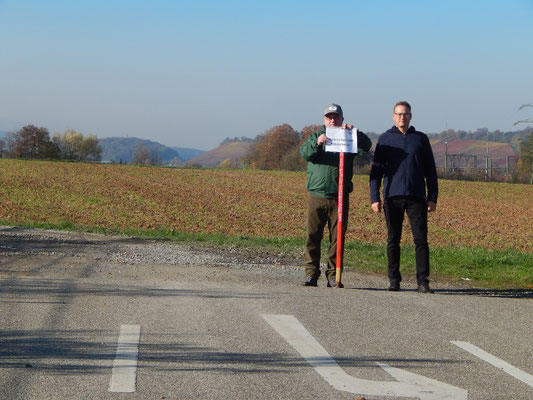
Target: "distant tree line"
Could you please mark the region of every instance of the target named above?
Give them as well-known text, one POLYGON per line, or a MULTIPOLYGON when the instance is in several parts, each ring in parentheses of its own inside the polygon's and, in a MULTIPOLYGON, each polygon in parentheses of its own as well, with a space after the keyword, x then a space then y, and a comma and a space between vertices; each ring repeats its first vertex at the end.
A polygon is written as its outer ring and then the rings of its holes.
MULTIPOLYGON (((309 125, 303 128, 300 133, 287 124, 283 124, 271 128, 262 134, 256 136, 249 151, 240 161, 244 168, 267 170, 278 170, 305 171, 307 162, 300 156, 299 148, 311 133, 320 129, 321 125, 309 125)), ((533 127, 528 127, 522 130, 507 132, 497 131, 490 131, 483 127, 473 132, 460 130, 447 130, 437 134, 430 134, 432 139, 450 140, 454 139, 469 140, 482 140, 506 143, 510 143, 520 155, 518 169, 514 172, 517 176, 512 179, 516 182, 526 182, 530 180, 528 176, 533 176, 532 168, 533 160, 533 127)), ((373 151, 366 154, 355 158, 355 169, 357 173, 369 173, 373 151)), ((373 132, 366 133, 376 145, 379 135, 373 132)), ((227 164, 223 167, 232 167, 227 164)))
MULTIPOLYGON (((270 170, 285 170, 300 171, 306 169, 306 163, 299 154, 299 147, 311 133, 319 129, 321 125, 309 125, 303 128, 301 132, 295 131, 288 123, 271 128, 262 134, 256 136, 250 151, 242 158, 241 162, 245 168, 270 170)), ((504 132, 499 130, 490 131, 486 128, 480 128, 474 131, 455 130, 449 129, 436 134, 430 134, 431 139, 451 140, 455 139, 466 140, 482 140, 496 142, 509 143, 522 156, 532 156, 521 151, 521 145, 533 132, 533 126, 521 130, 504 132)), ((365 172, 369 167, 373 153, 369 152, 364 156, 355 158, 356 165, 358 172, 365 172)), ((379 135, 374 132, 367 133, 375 146, 379 135)), ((223 143, 245 139, 248 141, 253 140, 248 138, 232 139, 227 138, 223 143)))
POLYGON ((89 134, 85 136, 81 133, 71 130, 67 130, 62 134, 56 133, 51 138, 47 129, 43 127, 37 127, 33 125, 26 125, 16 132, 9 132, 5 139, 0 139, 0 157, 9 158, 34 159, 58 159, 78 161, 100 161, 102 150, 95 135, 89 134))
POLYGON ((244 142, 242 143, 249 142, 253 142, 254 140, 255 139, 244 137, 244 136, 240 138, 236 137, 235 137, 232 139, 228 137, 227 137, 219 144, 222 145, 234 142, 244 142))
POLYGON ((525 138, 521 140, 520 145, 520 157, 518 165, 518 175, 516 180, 519 182, 524 182, 528 181, 528 183, 533 184, 533 132, 525 138))
MULTIPOLYGON (((5 138, 0 140, 0 157, 30 159, 58 159, 80 161, 101 161, 102 148, 96 136, 91 134, 84 135, 73 130, 67 130, 63 134, 55 133, 51 138, 47 128, 28 125, 15 132, 9 132, 5 138)), ((286 123, 271 128, 253 139, 244 137, 226 138, 220 145, 232 142, 244 142, 251 143, 250 150, 240 161, 227 159, 221 167, 228 168, 237 168, 241 165, 245 168, 268 170, 279 170, 302 171, 306 170, 306 163, 299 154, 299 147, 311 133, 320 129, 321 125, 307 125, 299 132, 286 123)), ((527 127, 521 130, 504 132, 499 130, 493 131, 483 128, 473 131, 455 130, 449 129, 437 134, 430 134, 431 138, 447 140, 459 139, 464 140, 486 140, 511 144, 520 155, 519 166, 521 173, 533 176, 533 142, 533 127, 527 127)), ((139 143, 133 153, 133 163, 147 165, 163 165, 162 155, 157 151, 148 149, 145 144, 139 143)), ((354 162, 357 173, 368 173, 373 154, 372 150, 364 156, 356 157, 354 162)), ((379 135, 373 132, 366 132, 375 144, 379 135)))
MULTIPOLYGON (((241 160, 244 168, 267 170, 278 170, 301 171, 306 170, 307 162, 300 156, 299 149, 302 143, 308 138, 310 134, 320 129, 322 125, 309 125, 304 127, 301 132, 294 130, 289 124, 284 124, 273 127, 264 133, 256 136, 254 143, 250 150, 241 160)), ((356 172, 365 172, 364 170, 369 168, 373 153, 369 152, 364 156, 355 158, 356 172)))
POLYGON ((514 149, 518 151, 522 139, 527 137, 533 133, 533 127, 527 127, 523 129, 515 131, 508 131, 504 132, 499 130, 490 131, 486 128, 479 128, 474 131, 455 130, 449 129, 436 134, 429 134, 432 139, 454 140, 452 139, 469 140, 481 140, 504 143, 509 143, 514 149))
MULTIPOLYGON (((431 139, 454 140, 452 139, 469 140, 481 140, 504 143, 509 143, 518 155, 516 167, 511 173, 511 177, 500 175, 499 180, 517 183, 528 183, 533 184, 533 127, 527 127, 521 130, 503 132, 499 130, 494 131, 490 131, 486 128, 480 128, 473 132, 460 130, 447 130, 440 133, 431 135, 431 139)), ((518 122, 533 122, 528 120, 518 122)), ((464 173, 460 178, 465 179, 464 173)), ((447 178, 453 178, 453 176, 447 176, 447 178)), ((482 171, 477 172, 482 174, 482 171)))

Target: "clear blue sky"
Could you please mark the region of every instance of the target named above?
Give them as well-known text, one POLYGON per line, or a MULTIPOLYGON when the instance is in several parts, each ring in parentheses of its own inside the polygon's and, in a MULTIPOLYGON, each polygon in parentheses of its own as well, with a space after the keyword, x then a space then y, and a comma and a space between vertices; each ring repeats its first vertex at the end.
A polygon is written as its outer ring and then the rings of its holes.
POLYGON ((392 105, 403 98, 413 104, 413 126, 430 134, 448 128, 470 130, 484 127, 507 131, 525 127, 512 125, 517 120, 533 117, 533 108, 516 111, 520 105, 533 102, 533 0, 367 1, 201 1, 126 0, 58 1, 0 0, 0 131, 12 131, 28 124, 47 127, 51 133, 74 129, 85 134, 92 133, 98 137, 125 136, 145 138, 171 146, 213 149, 226 137, 253 137, 276 125, 288 123, 298 130, 309 124, 321 123, 324 106, 335 101, 344 107, 346 121, 365 131, 381 132, 392 126, 392 105))

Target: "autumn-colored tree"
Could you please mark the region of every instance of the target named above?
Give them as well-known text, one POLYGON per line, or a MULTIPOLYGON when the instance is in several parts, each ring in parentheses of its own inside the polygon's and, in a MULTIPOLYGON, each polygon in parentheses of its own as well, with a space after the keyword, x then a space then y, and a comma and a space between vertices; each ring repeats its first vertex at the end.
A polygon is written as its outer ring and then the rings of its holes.
POLYGON ((59 158, 60 154, 60 151, 56 143, 50 140, 49 132, 46 128, 42 127, 39 128, 32 125, 25 126, 15 133, 9 133, 7 139, 7 145, 9 154, 14 158, 35 159, 50 159, 59 158))
MULTIPOLYGON (((284 124, 272 128, 263 134, 256 137, 255 143, 247 154, 241 159, 244 168, 261 169, 277 169, 295 171, 304 171, 307 167, 307 162, 300 156, 299 149, 302 143, 313 133, 321 129, 323 125, 308 125, 303 128, 301 134, 294 130, 290 125, 284 124)), ((370 152, 365 155, 356 157, 354 161, 355 171, 366 173, 371 160, 373 153, 370 152)))
POLYGON ((530 135, 520 141, 520 156, 522 157, 526 157, 530 159, 533 159, 533 133, 530 134, 530 135))
POLYGON ((260 158, 259 149, 263 147, 263 143, 266 139, 265 135, 257 135, 254 141, 254 145, 250 147, 247 153, 243 156, 242 161, 245 169, 251 168, 254 169, 266 169, 266 166, 260 163, 260 158))
POLYGON ((284 170, 293 171, 303 171, 307 168, 307 163, 301 156, 299 150, 299 146, 295 146, 288 152, 285 155, 281 161, 280 165, 280 169, 284 170))
POLYGON ((70 160, 83 161, 99 161, 101 156, 102 150, 95 135, 89 134, 85 137, 80 133, 73 130, 68 130, 61 134, 54 134, 52 140, 56 143, 60 150, 62 158, 70 160))
POLYGON ((322 128, 322 125, 308 125, 304 127, 301 132, 301 138, 300 145, 308 138, 310 134, 316 132, 322 128))
POLYGON ((525 177, 524 182, 529 181, 530 184, 533 184, 533 132, 529 136, 521 140, 520 145, 520 157, 518 165, 520 174, 521 174, 525 177))
POLYGON ((217 166, 220 168, 227 169, 238 169, 240 165, 239 164, 238 160, 234 158, 228 158, 224 160, 220 162, 221 163, 217 166))
POLYGON ((299 145, 300 139, 300 134, 287 124, 283 124, 272 128, 263 134, 257 137, 254 145, 244 158, 245 164, 255 169, 268 169, 266 170, 282 169, 282 162, 287 155, 292 150, 299 145))
POLYGON ((310 134, 316 132, 322 128, 322 125, 312 124, 314 125, 308 125, 303 128, 300 135, 300 139, 297 146, 290 151, 284 158, 282 162, 282 169, 294 171, 302 171, 306 170, 307 166, 307 161, 302 158, 299 149, 302 144, 306 141, 310 134))
POLYGON ((100 161, 101 157, 101 154, 103 150, 99 143, 98 139, 95 135, 89 134, 84 137, 84 138, 78 151, 79 151, 78 155, 81 160, 94 161, 100 161))

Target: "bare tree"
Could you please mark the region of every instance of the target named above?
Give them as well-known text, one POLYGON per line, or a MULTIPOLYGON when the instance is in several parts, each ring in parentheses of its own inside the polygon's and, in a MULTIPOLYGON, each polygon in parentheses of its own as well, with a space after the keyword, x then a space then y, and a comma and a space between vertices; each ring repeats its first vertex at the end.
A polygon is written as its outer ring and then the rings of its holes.
POLYGON ((143 165, 148 164, 149 156, 147 147, 142 143, 138 143, 133 153, 133 158, 132 162, 135 164, 139 164, 143 165))
POLYGON ((144 143, 138 143, 133 153, 133 164, 150 165, 162 165, 162 160, 158 152, 154 150, 149 150, 144 143))
MULTIPOLYGON (((527 118, 529 119, 520 120, 514 123, 513 126, 518 124, 521 123, 533 123, 533 118, 527 118)), ((530 104, 525 104, 519 107, 518 111, 526 107, 533 107, 533 103, 528 103, 530 104)))

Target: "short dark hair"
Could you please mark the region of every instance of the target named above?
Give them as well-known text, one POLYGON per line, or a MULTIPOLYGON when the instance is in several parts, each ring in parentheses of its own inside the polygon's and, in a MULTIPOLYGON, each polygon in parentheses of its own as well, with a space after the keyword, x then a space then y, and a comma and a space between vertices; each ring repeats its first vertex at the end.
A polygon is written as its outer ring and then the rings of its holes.
POLYGON ((410 114, 411 112, 411 108, 410 104, 406 101, 400 101, 396 103, 393 109, 393 113, 397 106, 404 106, 408 108, 410 114))

